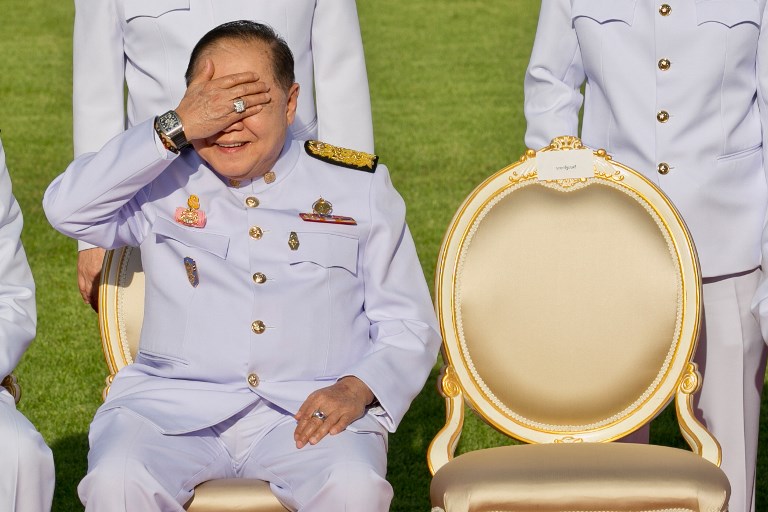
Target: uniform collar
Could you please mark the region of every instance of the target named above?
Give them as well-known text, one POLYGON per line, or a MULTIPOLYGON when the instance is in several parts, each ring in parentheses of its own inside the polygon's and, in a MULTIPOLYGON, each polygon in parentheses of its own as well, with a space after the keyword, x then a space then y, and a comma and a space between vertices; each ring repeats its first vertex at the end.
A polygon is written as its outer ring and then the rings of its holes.
POLYGON ((277 160, 271 171, 273 179, 264 176, 252 179, 234 181, 217 173, 194 151, 183 152, 180 156, 190 168, 197 169, 203 167, 210 170, 229 188, 243 191, 256 192, 263 192, 275 186, 288 177, 295 167, 297 163, 302 150, 302 142, 287 138, 283 148, 277 160))

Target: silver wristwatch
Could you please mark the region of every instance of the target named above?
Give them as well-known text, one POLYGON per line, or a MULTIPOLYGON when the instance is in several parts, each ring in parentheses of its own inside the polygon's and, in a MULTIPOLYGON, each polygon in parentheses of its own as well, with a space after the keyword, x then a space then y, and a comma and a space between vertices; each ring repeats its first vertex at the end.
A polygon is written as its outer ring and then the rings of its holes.
POLYGON ((160 135, 170 140, 177 151, 182 149, 190 145, 186 138, 181 121, 175 111, 171 110, 156 118, 155 125, 156 129, 160 135))

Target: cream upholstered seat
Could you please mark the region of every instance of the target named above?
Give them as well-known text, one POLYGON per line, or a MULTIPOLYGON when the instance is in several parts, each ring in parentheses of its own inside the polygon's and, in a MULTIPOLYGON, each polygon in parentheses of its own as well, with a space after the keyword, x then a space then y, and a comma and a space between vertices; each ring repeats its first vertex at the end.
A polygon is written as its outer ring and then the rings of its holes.
MULTIPOLYGON (((700 276, 694 246, 680 216, 668 199, 643 176, 616 162, 602 150, 586 153, 589 177, 539 181, 536 152, 529 150, 519 161, 493 175, 475 189, 458 209, 443 241, 436 276, 436 305, 444 339, 443 350, 444 366, 438 386, 446 401, 447 421, 428 448, 428 464, 432 474, 431 499, 436 511, 676 511, 710 512, 727 510, 729 483, 719 467, 720 449, 715 439, 693 418, 691 401, 701 379, 692 360, 700 323, 700 276), (658 414, 674 396, 681 430, 693 451, 639 444, 609 443, 639 428, 658 414), (453 457, 462 428, 465 403, 497 430, 529 444, 478 450, 453 457)), ((584 148, 576 137, 560 137, 539 153, 576 151, 584 148)), ((564 162, 577 153, 559 154, 564 162)))
MULTIPOLYGON (((99 292, 99 319, 103 350, 109 370, 104 394, 105 399, 113 378, 120 368, 132 363, 138 348, 143 318, 144 292, 144 277, 139 249, 130 247, 107 251, 104 261, 99 292)), ((205 482, 196 488, 194 498, 184 507, 190 512, 283 512, 287 511, 272 493, 267 482, 250 479, 224 479, 205 482)))

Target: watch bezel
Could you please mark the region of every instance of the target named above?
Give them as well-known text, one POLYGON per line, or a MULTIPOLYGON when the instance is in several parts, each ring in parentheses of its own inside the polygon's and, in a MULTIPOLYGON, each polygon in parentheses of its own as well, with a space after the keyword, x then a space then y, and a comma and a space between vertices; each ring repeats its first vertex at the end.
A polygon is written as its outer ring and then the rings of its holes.
POLYGON ((176 148, 180 150, 190 145, 186 138, 181 121, 178 115, 173 109, 159 116, 157 120, 157 125, 164 135, 170 139, 176 148))

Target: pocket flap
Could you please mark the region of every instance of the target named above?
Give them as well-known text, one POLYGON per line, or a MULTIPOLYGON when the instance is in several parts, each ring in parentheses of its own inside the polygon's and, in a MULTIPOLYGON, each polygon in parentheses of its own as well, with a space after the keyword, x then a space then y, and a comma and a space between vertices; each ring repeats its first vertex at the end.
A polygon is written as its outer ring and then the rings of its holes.
POLYGON ((310 261, 326 268, 337 267, 343 268, 356 275, 357 269, 358 239, 356 237, 333 233, 321 232, 297 232, 300 247, 295 251, 291 251, 292 255, 290 264, 310 261))
POLYGON ((127 0, 124 4, 124 11, 126 22, 137 17, 158 17, 168 12, 176 10, 189 10, 190 0, 127 0))
POLYGON ((573 0, 571 12, 573 20, 579 17, 588 17, 602 24, 611 21, 620 21, 632 26, 633 22, 636 0, 573 0))
POLYGON ((757 2, 750 0, 738 0, 734 1, 726 0, 700 0, 696 2, 697 19, 698 25, 708 22, 714 22, 722 24, 728 27, 732 27, 742 23, 751 23, 759 27, 760 25, 760 15, 757 2))
POLYGON ((189 247, 201 249, 221 258, 226 258, 230 240, 229 236, 203 231, 197 228, 192 228, 181 226, 173 221, 163 217, 158 217, 154 223, 152 229, 153 233, 160 236, 172 239, 189 247))

